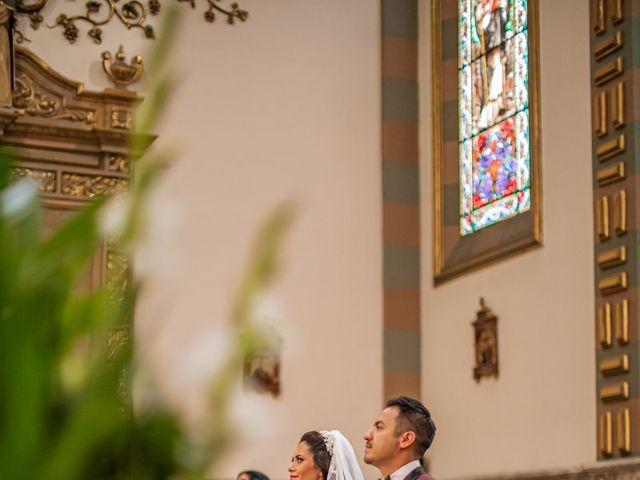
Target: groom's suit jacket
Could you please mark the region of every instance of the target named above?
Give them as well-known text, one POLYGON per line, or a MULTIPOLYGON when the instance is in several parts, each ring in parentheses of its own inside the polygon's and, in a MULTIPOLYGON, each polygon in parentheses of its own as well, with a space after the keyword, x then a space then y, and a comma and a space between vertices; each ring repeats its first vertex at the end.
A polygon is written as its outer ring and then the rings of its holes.
POLYGON ((419 467, 410 472, 404 479, 405 480, 435 480, 429 474, 425 472, 422 466, 419 466, 419 467))

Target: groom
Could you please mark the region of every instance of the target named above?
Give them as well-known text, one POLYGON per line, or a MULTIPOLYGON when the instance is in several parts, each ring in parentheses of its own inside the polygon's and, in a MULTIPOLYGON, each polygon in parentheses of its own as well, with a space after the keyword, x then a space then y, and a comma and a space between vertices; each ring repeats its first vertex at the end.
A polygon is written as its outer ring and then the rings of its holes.
POLYGON ((385 480, 433 480, 431 476, 424 471, 421 462, 422 457, 431 444, 435 434, 436 428, 429 412, 423 404, 417 400, 402 395, 389 400, 369 431, 364 435, 365 445, 364 462, 378 468, 385 480))

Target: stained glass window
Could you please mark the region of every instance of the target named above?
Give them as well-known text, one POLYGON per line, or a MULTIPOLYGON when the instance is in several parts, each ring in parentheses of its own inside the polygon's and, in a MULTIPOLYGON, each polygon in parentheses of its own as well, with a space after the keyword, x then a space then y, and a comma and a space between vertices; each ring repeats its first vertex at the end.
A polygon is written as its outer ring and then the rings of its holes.
POLYGON ((528 210, 531 206, 530 183, 527 11, 527 0, 458 0, 458 79, 460 207, 460 233, 464 236, 528 210))

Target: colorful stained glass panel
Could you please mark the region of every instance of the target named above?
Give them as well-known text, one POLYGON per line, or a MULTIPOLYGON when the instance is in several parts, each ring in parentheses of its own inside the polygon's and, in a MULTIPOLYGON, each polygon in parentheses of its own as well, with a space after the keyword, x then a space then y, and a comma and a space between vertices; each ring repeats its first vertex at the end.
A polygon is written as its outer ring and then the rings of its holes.
POLYGON ((470 0, 468 15, 470 26, 469 31, 470 39, 464 39, 465 43, 470 40, 471 44, 471 61, 485 54, 526 28, 526 0, 470 0))
POLYGON ((469 14, 470 6, 470 0, 459 0, 458 9, 459 13, 458 36, 460 40, 459 43, 459 68, 469 64, 471 57, 470 30, 470 18, 469 14))
POLYGON ((497 126, 475 137, 473 141, 473 209, 480 208, 510 195, 517 189, 517 161, 516 154, 514 120, 510 118, 497 126))
POLYGON ((530 207, 530 171, 529 148, 527 4, 526 0, 459 0, 459 81, 460 227, 461 235, 466 235, 524 211, 530 207))
MULTIPOLYGON (((471 90, 472 98, 472 131, 474 135, 498 123, 516 112, 515 91, 516 76, 515 67, 516 63, 514 54, 515 42, 512 38, 494 49, 488 54, 474 61, 472 65, 472 86, 471 90)), ((469 99, 464 98, 464 92, 461 84, 460 95, 460 103, 468 103, 469 99)))

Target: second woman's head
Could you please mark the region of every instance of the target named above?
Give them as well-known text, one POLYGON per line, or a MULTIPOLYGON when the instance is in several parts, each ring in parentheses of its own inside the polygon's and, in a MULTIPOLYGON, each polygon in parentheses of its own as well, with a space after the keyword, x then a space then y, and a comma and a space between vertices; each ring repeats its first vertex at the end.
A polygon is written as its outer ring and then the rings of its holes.
POLYGON ((323 435, 317 431, 311 431, 303 434, 295 450, 288 470, 289 474, 289 480, 326 480, 331 460, 331 456, 328 450, 323 435))

